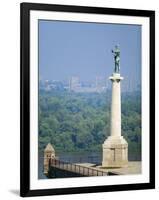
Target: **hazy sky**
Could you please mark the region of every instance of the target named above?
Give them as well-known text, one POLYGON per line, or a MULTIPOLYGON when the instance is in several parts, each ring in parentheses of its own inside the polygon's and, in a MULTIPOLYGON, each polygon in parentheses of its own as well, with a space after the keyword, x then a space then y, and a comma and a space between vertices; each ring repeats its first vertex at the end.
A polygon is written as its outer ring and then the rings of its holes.
POLYGON ((72 22, 56 21, 49 21, 39 20, 39 72, 40 78, 44 79, 65 80, 72 76, 79 76, 81 80, 90 80, 95 79, 96 76, 101 76, 108 77, 112 74, 114 67, 114 60, 111 51, 117 43, 120 47, 121 55, 121 75, 128 79, 133 79, 140 83, 141 69, 141 27, 137 25, 127 25, 113 24, 93 23, 72 22))

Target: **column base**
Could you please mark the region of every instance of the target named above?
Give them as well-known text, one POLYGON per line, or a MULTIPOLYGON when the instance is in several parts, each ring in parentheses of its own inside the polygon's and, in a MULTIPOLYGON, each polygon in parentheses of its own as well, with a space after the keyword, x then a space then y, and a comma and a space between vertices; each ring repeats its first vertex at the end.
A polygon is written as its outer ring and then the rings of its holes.
POLYGON ((128 164, 128 144, 124 138, 122 137, 124 136, 109 136, 105 141, 103 145, 103 156, 102 167, 112 168, 113 167, 126 167, 128 164))

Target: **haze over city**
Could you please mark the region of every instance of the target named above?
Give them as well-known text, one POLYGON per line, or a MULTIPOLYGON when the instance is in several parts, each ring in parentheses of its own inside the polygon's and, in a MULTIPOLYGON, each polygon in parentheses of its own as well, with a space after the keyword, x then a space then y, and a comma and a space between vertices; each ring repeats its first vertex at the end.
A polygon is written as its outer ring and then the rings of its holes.
POLYGON ((60 21, 49 21, 39 20, 39 75, 41 80, 60 80, 58 81, 69 80, 73 76, 78 76, 81 81, 90 81, 94 80, 98 76, 102 76, 107 79, 112 73, 114 69, 114 59, 111 51, 117 43, 118 44, 121 52, 121 74, 125 79, 122 84, 129 84, 134 82, 135 86, 140 85, 141 73, 141 27, 138 25, 105 24, 97 23, 68 22, 60 21))

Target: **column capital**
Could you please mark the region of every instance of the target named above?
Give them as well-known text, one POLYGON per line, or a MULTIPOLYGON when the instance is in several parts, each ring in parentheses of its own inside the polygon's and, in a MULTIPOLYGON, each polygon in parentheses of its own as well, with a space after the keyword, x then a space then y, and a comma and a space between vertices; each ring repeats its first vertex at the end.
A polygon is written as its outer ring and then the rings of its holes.
POLYGON ((125 78, 121 77, 119 73, 113 73, 112 76, 109 77, 110 80, 114 82, 117 81, 118 82, 124 79, 125 78))

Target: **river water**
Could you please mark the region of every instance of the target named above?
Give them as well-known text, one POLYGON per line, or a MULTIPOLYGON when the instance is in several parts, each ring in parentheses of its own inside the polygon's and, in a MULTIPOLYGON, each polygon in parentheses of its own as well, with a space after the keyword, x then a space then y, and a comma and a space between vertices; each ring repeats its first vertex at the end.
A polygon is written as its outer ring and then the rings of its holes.
MULTIPOLYGON (((56 155, 59 159, 59 160, 72 163, 91 163, 99 165, 101 165, 102 159, 102 152, 94 152, 96 153, 90 152, 78 153, 76 152, 63 152, 65 153, 59 152, 61 153, 56 153, 56 155)), ((41 179, 47 179, 47 178, 43 173, 43 153, 39 153, 38 166, 39 166, 38 173, 38 178, 41 179)), ((141 159, 141 154, 140 154, 129 152, 129 153, 128 157, 129 161, 140 161, 141 159)))

